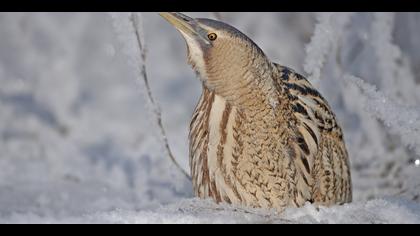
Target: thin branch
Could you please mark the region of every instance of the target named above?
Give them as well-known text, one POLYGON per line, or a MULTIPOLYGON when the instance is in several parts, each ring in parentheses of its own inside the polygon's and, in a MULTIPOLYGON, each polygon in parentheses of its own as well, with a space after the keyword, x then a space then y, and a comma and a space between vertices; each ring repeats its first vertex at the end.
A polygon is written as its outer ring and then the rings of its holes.
POLYGON ((343 14, 333 13, 322 13, 317 15, 317 19, 318 23, 315 27, 310 43, 306 44, 305 51, 306 55, 305 57, 304 68, 305 72, 309 75, 308 79, 315 87, 319 87, 321 77, 323 68, 328 56, 331 52, 337 46, 337 42, 341 36, 344 31, 346 26, 350 21, 351 17, 354 13, 347 13, 343 14))
POLYGON ((163 127, 161 111, 157 103, 154 98, 149 85, 146 68, 146 51, 144 41, 141 36, 141 25, 140 20, 138 15, 134 13, 131 13, 130 18, 131 23, 133 28, 136 35, 137 42, 140 50, 141 56, 143 63, 140 64, 141 77, 142 77, 147 91, 147 95, 148 101, 151 106, 153 111, 153 115, 154 115, 158 125, 161 137, 164 143, 164 146, 169 157, 176 167, 191 181, 191 176, 180 166, 174 157, 170 148, 165 129, 163 127))

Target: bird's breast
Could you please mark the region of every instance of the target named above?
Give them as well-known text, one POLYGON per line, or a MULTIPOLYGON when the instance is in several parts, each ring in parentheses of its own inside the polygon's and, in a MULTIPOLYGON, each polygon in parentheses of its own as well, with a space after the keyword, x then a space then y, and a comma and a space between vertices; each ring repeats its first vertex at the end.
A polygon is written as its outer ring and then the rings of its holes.
POLYGON ((234 180, 232 174, 235 168, 234 149, 237 144, 234 128, 238 126, 237 111, 222 98, 207 91, 202 96, 194 114, 190 129, 190 161, 194 187, 197 195, 201 197, 211 197, 219 201, 239 202, 238 192, 232 184, 234 180))
POLYGON ((226 100, 210 91, 205 90, 198 104, 194 113, 190 128, 190 163, 194 189, 197 196, 204 198, 210 197, 219 202, 225 202, 252 205, 258 202, 269 194, 267 188, 267 193, 263 193, 261 188, 254 188, 268 183, 267 176, 263 172, 277 172, 279 168, 270 168, 277 165, 270 156, 278 149, 275 134, 271 126, 276 123, 253 117, 245 117, 252 114, 245 114, 230 104, 226 100), (268 171, 254 168, 257 166, 268 169, 268 171), (254 122, 247 122, 250 118, 254 122))

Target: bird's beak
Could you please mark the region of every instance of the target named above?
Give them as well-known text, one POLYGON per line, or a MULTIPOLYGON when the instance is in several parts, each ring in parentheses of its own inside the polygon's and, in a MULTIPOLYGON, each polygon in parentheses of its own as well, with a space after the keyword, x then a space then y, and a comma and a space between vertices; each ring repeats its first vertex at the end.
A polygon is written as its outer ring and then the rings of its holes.
POLYGON ((196 20, 192 18, 178 12, 162 12, 158 14, 161 16, 165 19, 171 24, 178 30, 185 35, 189 37, 197 39, 207 44, 211 44, 207 38, 202 35, 207 33, 206 32, 202 27, 200 27, 196 20))

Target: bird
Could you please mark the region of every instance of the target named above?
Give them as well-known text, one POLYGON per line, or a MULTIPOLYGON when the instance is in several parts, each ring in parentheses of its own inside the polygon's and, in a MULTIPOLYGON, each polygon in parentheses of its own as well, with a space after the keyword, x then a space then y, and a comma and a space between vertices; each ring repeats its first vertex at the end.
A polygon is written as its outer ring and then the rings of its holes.
POLYGON ((202 92, 191 119, 189 130, 189 160, 193 189, 195 196, 202 199, 212 199, 217 203, 223 203, 253 208, 275 209, 280 212, 289 207, 301 207, 308 203, 321 206, 341 205, 352 201, 352 187, 349 158, 341 128, 330 106, 326 100, 303 75, 290 68, 271 61, 257 44, 236 28, 224 22, 203 18, 193 18, 178 12, 163 12, 158 13, 173 26, 183 37, 187 45, 188 62, 192 67, 202 84, 202 92))

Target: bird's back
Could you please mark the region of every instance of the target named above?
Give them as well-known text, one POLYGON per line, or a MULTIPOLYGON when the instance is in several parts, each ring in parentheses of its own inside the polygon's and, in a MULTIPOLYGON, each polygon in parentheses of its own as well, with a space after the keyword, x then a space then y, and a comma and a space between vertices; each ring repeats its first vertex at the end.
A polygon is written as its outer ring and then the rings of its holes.
POLYGON ((255 112, 240 110, 204 86, 202 95, 196 108, 190 126, 190 164, 195 194, 202 198, 210 197, 217 201, 255 207, 275 208, 281 210, 288 206, 301 206, 307 201, 323 205, 350 202, 352 198, 348 157, 342 133, 328 104, 306 79, 289 68, 274 64, 273 80, 277 90, 281 92, 275 107, 263 106, 255 112))

